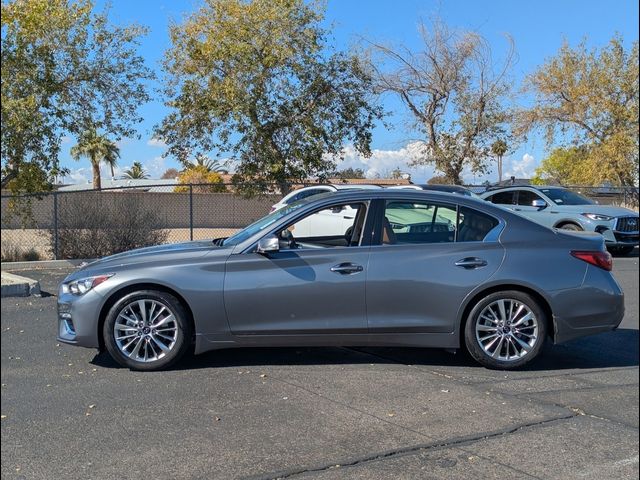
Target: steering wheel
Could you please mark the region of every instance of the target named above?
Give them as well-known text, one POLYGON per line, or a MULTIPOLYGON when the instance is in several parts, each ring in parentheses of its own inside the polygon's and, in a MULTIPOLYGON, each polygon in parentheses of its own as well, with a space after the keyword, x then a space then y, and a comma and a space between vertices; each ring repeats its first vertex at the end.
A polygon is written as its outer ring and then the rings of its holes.
POLYGON ((292 233, 289 229, 284 229, 286 230, 281 231, 279 237, 281 241, 285 243, 285 247, 289 249, 294 249, 298 248, 298 246, 292 233))

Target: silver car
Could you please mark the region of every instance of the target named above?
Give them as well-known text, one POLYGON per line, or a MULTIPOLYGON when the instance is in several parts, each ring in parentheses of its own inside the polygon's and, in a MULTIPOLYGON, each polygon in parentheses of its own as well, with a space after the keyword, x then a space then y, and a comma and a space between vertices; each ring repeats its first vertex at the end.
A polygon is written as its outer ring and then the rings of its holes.
POLYGON ((638 213, 625 208, 607 205, 600 205, 582 195, 561 187, 543 186, 520 186, 488 190, 480 196, 493 203, 502 205, 546 226, 568 230, 594 232, 600 233, 604 238, 607 247, 614 253, 626 254, 631 253, 639 241, 640 222, 638 218, 638 213))
POLYGON ((169 367, 190 351, 198 353, 221 348, 271 346, 396 346, 466 348, 477 361, 490 368, 515 369, 535 359, 547 340, 556 343, 617 328, 624 315, 623 293, 611 273, 612 261, 600 235, 554 231, 490 203, 464 196, 420 191, 383 189, 339 192, 315 196, 275 211, 227 239, 158 246, 118 254, 94 262, 70 274, 60 286, 58 300, 59 340, 70 344, 107 350, 118 363, 135 370, 154 370, 169 367), (296 236, 296 224, 328 210, 335 212, 348 208, 355 213, 352 225, 342 234, 310 237, 296 236))

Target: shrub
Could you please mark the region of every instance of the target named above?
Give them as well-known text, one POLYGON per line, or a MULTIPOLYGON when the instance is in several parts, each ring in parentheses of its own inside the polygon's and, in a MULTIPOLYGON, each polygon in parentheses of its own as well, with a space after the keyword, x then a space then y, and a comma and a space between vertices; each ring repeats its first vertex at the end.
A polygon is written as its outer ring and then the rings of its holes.
POLYGON ((195 165, 179 174, 178 181, 181 184, 185 184, 185 186, 179 186, 175 187, 175 192, 188 192, 189 190, 188 184, 194 184, 193 191, 195 193, 208 193, 225 192, 226 190, 222 177, 216 172, 208 170, 206 166, 202 165, 195 165))
MULTIPOLYGON (((58 258, 64 259, 79 258, 97 258, 137 248, 159 244, 166 242, 169 232, 161 228, 162 220, 152 209, 146 208, 134 197, 126 193, 105 195, 100 192, 84 192, 80 194, 73 194, 59 198, 58 217, 58 258)), ((55 252, 55 231, 48 230, 51 251, 55 252)))
POLYGON ((10 242, 2 243, 1 258, 2 263, 3 262, 36 261, 41 260, 41 254, 32 247, 27 250, 23 250, 22 248, 15 244, 10 242))

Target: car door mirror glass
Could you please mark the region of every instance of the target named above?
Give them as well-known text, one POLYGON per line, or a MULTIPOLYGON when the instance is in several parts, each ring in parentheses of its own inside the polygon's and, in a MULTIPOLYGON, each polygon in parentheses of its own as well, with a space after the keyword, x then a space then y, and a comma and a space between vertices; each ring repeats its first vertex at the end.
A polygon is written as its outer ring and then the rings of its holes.
POLYGON ((538 208, 542 209, 547 207, 547 203, 544 200, 540 199, 536 199, 532 201, 532 206, 538 208))
POLYGON ((280 248, 279 245, 279 241, 277 236, 272 234, 265 237, 259 240, 256 250, 256 253, 261 254, 265 254, 274 253, 278 252, 280 248))

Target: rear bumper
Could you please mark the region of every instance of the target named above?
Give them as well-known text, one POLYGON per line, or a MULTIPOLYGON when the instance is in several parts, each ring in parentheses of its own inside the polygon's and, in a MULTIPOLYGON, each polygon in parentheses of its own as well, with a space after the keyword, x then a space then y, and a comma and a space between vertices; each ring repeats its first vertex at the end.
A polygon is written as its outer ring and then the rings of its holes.
POLYGON ((561 343, 581 337, 613 330, 617 328, 623 320, 625 311, 623 291, 610 273, 593 266, 589 266, 582 286, 578 288, 555 292, 553 305, 554 317, 554 343, 561 343))

